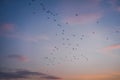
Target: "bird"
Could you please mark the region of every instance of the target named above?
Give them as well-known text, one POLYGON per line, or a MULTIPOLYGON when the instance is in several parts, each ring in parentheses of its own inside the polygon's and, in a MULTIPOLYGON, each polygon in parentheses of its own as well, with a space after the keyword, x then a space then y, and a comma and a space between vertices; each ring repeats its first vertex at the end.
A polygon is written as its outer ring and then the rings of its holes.
POLYGON ((83 37, 84 37, 84 35, 80 35, 83 37))
POLYGON ((65 23, 68 24, 68 22, 65 23))
POLYGON ((99 21, 95 22, 98 24, 99 24, 99 21))
POLYGON ((47 19, 50 19, 50 17, 47 17, 47 19))
POLYGON ((28 5, 31 6, 31 2, 29 2, 28 5))
POLYGON ((95 32, 92 32, 92 34, 95 34, 95 32))
POLYGON ((33 3, 35 0, 32 0, 33 3))
POLYGON ((48 59, 48 57, 45 57, 45 59, 48 59))
POLYGON ((71 35, 74 37, 77 35, 73 34, 71 35))
POLYGON ((69 40, 69 38, 65 39, 68 40, 69 40))
POLYGON ((61 24, 57 24, 57 26, 61 27, 62 25, 61 24))
POLYGON ((107 38, 106 36, 106 40, 109 40, 108 36, 107 38))
POLYGON ((56 19, 52 20, 56 22, 56 19))
POLYGON ((79 38, 82 40, 84 38, 79 38))
POLYGON ((75 15, 76 16, 78 16, 77 12, 75 15))

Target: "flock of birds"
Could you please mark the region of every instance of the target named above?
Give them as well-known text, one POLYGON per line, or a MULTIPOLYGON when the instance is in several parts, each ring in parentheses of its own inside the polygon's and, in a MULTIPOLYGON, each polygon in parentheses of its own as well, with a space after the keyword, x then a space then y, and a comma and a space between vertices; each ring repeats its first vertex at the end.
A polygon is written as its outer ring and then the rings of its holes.
MULTIPOLYGON (((57 20, 57 16, 61 14, 59 14, 54 12, 48 9, 45 4, 44 4, 42 0, 40 0, 40 4, 39 2, 40 7, 44 13, 50 16, 47 16, 47 19, 54 21, 57 27, 59 27, 60 31, 60 34, 56 33, 56 35, 55 33, 56 39, 60 36, 62 36, 61 41, 61 45, 63 46, 62 48, 65 48, 63 49, 60 48, 62 47, 54 46, 53 45, 53 49, 51 51, 50 55, 49 55, 43 58, 45 59, 47 63, 45 64, 48 66, 52 66, 60 64, 62 64, 63 60, 65 62, 69 61, 70 62, 78 62, 82 59, 83 61, 87 61, 89 60, 88 57, 87 58, 84 54, 80 53, 77 55, 75 53, 79 52, 80 48, 80 46, 79 41, 77 44, 76 42, 74 48, 72 44, 75 42, 71 43, 70 42, 71 38, 66 38, 66 30, 64 28, 62 24, 60 24, 57 20), (66 49, 72 52, 68 54, 65 54, 67 55, 61 57, 57 54, 55 53, 60 53, 61 51, 62 50, 63 50, 66 49)), ((85 36, 84 34, 81 34, 79 39, 82 40, 86 37, 85 36)), ((27 4, 30 6, 32 6, 32 2, 33 3, 37 0, 33 0, 27 4)), ((71 34, 71 37, 74 38, 78 37, 79 36, 75 34, 71 34)), ((114 32, 119 33, 120 33, 120 30, 117 30, 114 32)), ((80 15, 77 13, 73 16, 77 16, 76 17, 80 15)), ((68 25, 69 25, 69 22, 67 22, 63 24, 68 25)), ((95 32, 91 32, 93 35, 97 33, 95 32)), ((109 40, 109 37, 106 37, 106 40, 109 40)), ((36 13, 37 12, 33 12, 34 16, 36 13)), ((97 21, 96 24, 99 24, 99 21, 97 21)))

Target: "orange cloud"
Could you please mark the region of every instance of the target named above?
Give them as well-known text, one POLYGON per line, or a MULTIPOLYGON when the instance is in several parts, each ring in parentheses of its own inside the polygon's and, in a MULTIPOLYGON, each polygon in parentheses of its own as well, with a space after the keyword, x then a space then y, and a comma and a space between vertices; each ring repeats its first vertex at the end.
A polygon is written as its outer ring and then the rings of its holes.
POLYGON ((100 19, 102 15, 99 13, 91 13, 87 14, 81 14, 77 16, 73 16, 63 20, 65 21, 63 22, 69 22, 71 24, 86 24, 90 23, 95 22, 99 19, 100 19))
POLYGON ((112 76, 103 74, 97 75, 98 74, 94 75, 83 75, 79 77, 82 79, 91 79, 89 80, 93 79, 93 80, 106 78, 110 78, 112 76))
POLYGON ((30 60, 25 56, 16 54, 12 54, 7 56, 9 57, 7 58, 16 59, 22 62, 28 62, 30 60))
POLYGON ((120 44, 113 44, 115 45, 111 45, 106 47, 101 50, 104 52, 106 52, 111 51, 116 49, 120 49, 120 44))
POLYGON ((23 62, 28 62, 29 60, 27 57, 23 56, 22 56, 18 59, 23 62))
POLYGON ((71 78, 68 80, 120 80, 120 72, 110 72, 112 73, 103 74, 105 73, 101 74, 85 74, 77 75, 67 76, 66 79, 71 78))

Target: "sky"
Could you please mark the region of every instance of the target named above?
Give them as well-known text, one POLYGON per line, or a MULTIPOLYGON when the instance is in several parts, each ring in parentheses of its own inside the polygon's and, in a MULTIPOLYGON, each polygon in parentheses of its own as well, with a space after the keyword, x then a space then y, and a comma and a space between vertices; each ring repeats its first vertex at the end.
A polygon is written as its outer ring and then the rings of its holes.
POLYGON ((0 0, 0 80, 120 80, 120 53, 119 55, 120 49, 120 0, 0 0))

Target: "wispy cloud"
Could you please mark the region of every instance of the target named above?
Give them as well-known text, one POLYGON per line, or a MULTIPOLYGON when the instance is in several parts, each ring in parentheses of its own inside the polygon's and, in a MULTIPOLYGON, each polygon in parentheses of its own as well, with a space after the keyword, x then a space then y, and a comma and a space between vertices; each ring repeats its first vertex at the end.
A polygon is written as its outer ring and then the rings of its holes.
POLYGON ((49 40, 49 37, 46 35, 37 35, 31 36, 33 35, 26 35, 14 34, 9 34, 11 35, 7 34, 9 35, 5 35, 5 37, 10 38, 17 39, 30 42, 38 42, 42 40, 46 40, 45 41, 49 40))
POLYGON ((103 52, 108 52, 116 49, 120 49, 120 44, 116 44, 108 46, 107 46, 102 49, 103 52))
POLYGON ((72 16, 68 18, 64 19, 64 22, 69 22, 71 24, 87 24, 92 22, 96 22, 97 20, 101 18, 102 14, 98 13, 88 13, 84 14, 81 14, 77 16, 72 16))
POLYGON ((25 56, 17 54, 12 54, 7 56, 9 57, 7 58, 14 59, 15 59, 22 62, 26 62, 30 60, 25 56))
POLYGON ((0 34, 11 33, 15 31, 15 24, 7 23, 3 23, 5 24, 1 24, 0 27, 0 34))
POLYGON ((98 79, 99 80, 116 80, 120 79, 120 74, 118 75, 119 74, 115 74, 109 73, 111 74, 102 74, 90 75, 85 75, 81 76, 81 79, 86 80, 84 79, 94 80, 98 79))
POLYGON ((61 79, 61 78, 54 76, 53 76, 39 72, 35 72, 27 70, 19 70, 21 71, 9 72, 0 72, 0 79, 6 80, 15 79, 20 79, 24 78, 25 79, 29 79, 31 75, 32 76, 38 76, 39 79, 47 79, 45 80, 53 79, 51 80, 61 79))
POLYGON ((60 77, 52 76, 45 76, 41 78, 49 79, 47 80, 52 79, 62 79, 60 77))
POLYGON ((36 35, 32 35, 25 33, 27 34, 25 34, 18 32, 17 33, 16 25, 15 24, 7 23, 3 23, 5 24, 1 24, 0 27, 0 38, 2 36, 6 38, 11 38, 20 40, 30 42, 37 42, 43 40, 49 40, 49 37, 48 36, 44 34, 36 35))
POLYGON ((34 72, 27 70, 24 70, 20 71, 16 71, 16 73, 22 75, 26 76, 33 75, 39 75, 37 76, 42 75, 46 75, 46 74, 38 72, 34 72))
POLYGON ((120 12, 120 7, 117 7, 117 11, 120 12))
POLYGON ((26 78, 26 76, 17 74, 13 72, 0 72, 0 79, 6 80, 15 79, 22 78, 26 78))
POLYGON ((99 74, 89 74, 79 75, 75 75, 68 78, 70 78, 74 80, 119 80, 120 78, 120 73, 118 71, 117 73, 113 72, 111 73, 103 74, 105 73, 101 74, 103 73, 99 74))

